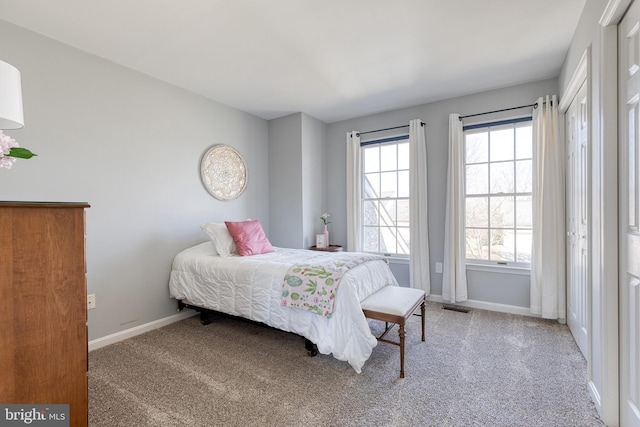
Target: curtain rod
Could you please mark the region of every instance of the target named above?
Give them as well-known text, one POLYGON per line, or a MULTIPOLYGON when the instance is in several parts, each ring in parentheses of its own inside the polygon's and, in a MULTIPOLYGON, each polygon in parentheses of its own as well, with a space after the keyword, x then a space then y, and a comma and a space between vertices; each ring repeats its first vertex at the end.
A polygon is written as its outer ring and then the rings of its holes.
MULTIPOLYGON (((403 128, 411 126, 407 124, 408 125, 404 125, 392 127, 381 129, 368 131, 362 132, 358 132, 356 135, 358 136, 366 134, 380 132, 390 130, 398 129, 403 128)), ((423 122, 421 122, 421 126, 423 126, 426 124, 423 122)))
MULTIPOLYGON (((524 108, 528 108, 532 107, 537 110, 537 103, 532 104, 520 106, 497 110, 486 112, 468 115, 458 117, 460 121, 465 118, 478 116, 507 111, 524 108)), ((546 101, 543 101, 543 104, 546 104, 546 101)))
POLYGON ((497 110, 486 112, 468 115, 458 117, 461 122, 463 120, 462 119, 466 118, 495 113, 513 110, 518 109, 526 108, 530 107, 537 108, 537 103, 532 104, 520 106, 497 110))

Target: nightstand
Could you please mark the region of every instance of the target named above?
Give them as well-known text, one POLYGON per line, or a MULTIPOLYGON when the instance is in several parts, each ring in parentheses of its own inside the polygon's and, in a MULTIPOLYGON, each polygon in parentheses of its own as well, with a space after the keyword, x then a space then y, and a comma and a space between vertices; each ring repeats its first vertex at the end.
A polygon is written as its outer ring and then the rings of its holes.
POLYGON ((325 248, 319 248, 315 246, 310 247, 309 249, 312 250, 316 251, 335 252, 339 252, 343 251, 343 247, 340 245, 329 245, 329 247, 325 248))

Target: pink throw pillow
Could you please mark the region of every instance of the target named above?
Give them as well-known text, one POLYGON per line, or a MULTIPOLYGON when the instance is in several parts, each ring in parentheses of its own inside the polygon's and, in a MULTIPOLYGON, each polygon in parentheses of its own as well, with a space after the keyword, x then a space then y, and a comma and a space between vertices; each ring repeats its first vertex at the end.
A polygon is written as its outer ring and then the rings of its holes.
POLYGON ((272 252, 275 251, 266 236, 258 220, 248 220, 250 221, 234 222, 224 221, 238 249, 238 253, 242 256, 254 255, 272 252))

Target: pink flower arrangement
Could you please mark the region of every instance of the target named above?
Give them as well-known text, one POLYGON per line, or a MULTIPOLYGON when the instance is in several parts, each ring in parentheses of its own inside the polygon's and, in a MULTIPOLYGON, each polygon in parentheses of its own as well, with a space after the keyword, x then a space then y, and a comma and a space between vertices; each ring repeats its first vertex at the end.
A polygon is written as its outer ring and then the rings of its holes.
POLYGON ((29 159, 37 154, 32 153, 30 150, 24 148, 20 148, 18 143, 13 138, 3 133, 0 129, 0 168, 10 169, 17 158, 29 159))

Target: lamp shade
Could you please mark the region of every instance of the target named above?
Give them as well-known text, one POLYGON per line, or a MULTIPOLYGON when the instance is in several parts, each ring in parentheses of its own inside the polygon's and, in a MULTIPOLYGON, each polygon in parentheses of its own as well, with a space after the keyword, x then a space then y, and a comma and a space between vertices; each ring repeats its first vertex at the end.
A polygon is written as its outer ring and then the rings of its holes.
POLYGON ((21 81, 20 72, 14 67, 6 62, 0 61, 0 129, 18 129, 24 127, 23 109, 21 87, 21 81))

